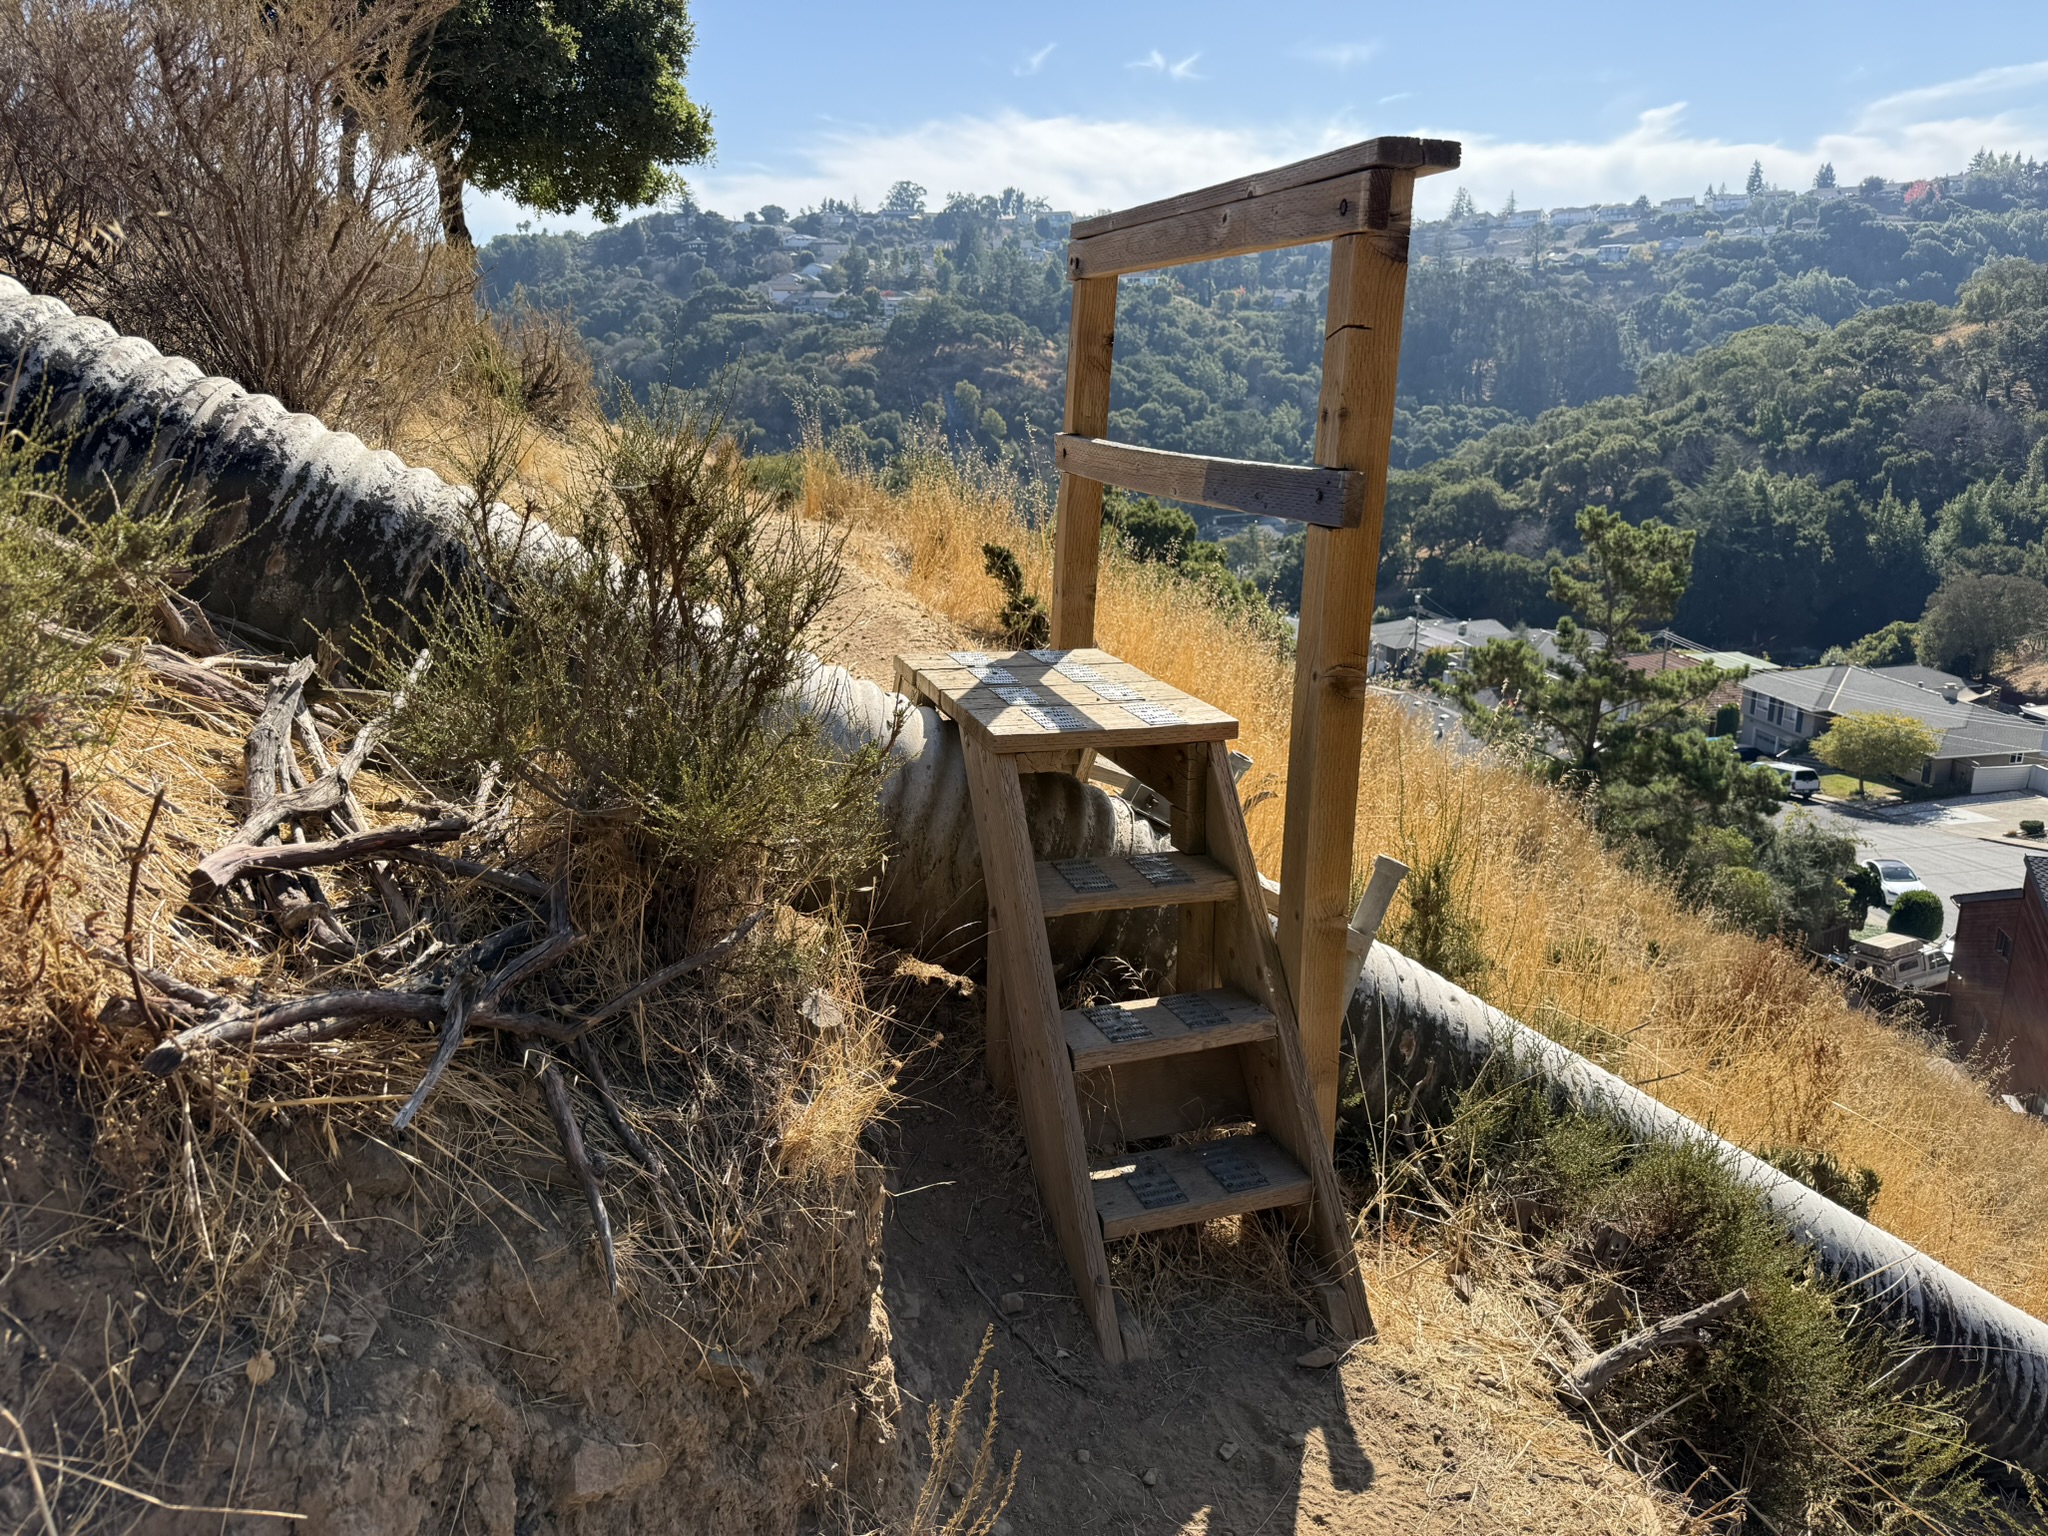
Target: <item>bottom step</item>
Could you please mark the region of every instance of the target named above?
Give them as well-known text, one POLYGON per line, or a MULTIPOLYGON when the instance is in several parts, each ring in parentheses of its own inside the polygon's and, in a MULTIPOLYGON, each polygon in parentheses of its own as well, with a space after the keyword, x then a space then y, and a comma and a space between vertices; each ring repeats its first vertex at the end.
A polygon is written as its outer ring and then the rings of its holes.
POLYGON ((1249 1134, 1193 1145, 1120 1156, 1091 1165, 1092 1194, 1105 1239, 1206 1222, 1263 1209, 1309 1203, 1311 1193, 1310 1177, 1268 1135, 1249 1134))

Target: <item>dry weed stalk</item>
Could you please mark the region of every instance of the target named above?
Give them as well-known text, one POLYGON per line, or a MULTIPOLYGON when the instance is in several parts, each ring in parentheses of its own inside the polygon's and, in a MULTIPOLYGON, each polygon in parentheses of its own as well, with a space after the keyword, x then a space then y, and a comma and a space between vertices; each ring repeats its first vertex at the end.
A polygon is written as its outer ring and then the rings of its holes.
POLYGON ((967 1450, 967 1436, 963 1433, 968 1407, 994 1340, 994 1326, 989 1326, 961 1389, 943 1414, 935 1401, 928 1407, 927 1424, 930 1461, 908 1528, 911 1536, 989 1536, 1013 1495, 1022 1455, 1015 1451, 1005 1473, 994 1457, 1000 1390, 1000 1372, 991 1373, 987 1413, 970 1461, 961 1465, 967 1450))
MULTIPOLYGON (((1920 1037, 1853 1010, 1790 949, 1715 927, 1658 884, 1611 859, 1577 804, 1497 758, 1448 754, 1393 700, 1370 696, 1356 844, 1362 869, 1376 852, 1395 852, 1416 867, 1448 858, 1485 878, 1452 881, 1452 907, 1483 966, 1467 983, 1501 1008, 1546 1030, 1746 1147, 1805 1147, 1882 1176, 1873 1219, 2024 1308, 2048 1312, 2048 1130, 2008 1111, 1920 1037)), ((1276 871, 1285 800, 1291 660, 1204 604, 1171 572, 1108 549, 1101 572, 1100 643, 1139 666, 1230 711, 1241 721, 1240 747, 1255 759, 1245 785, 1251 836, 1269 874, 1276 871)), ((1050 551, 1043 519, 1027 524, 1007 486, 930 458, 911 463, 907 483, 898 488, 815 447, 806 455, 803 508, 812 520, 870 530, 902 552, 902 568, 888 573, 931 607, 989 636, 1003 596, 984 570, 980 546, 997 541, 1016 551, 1032 590, 1050 591, 1050 551)), ((1389 932, 1413 919, 1405 895, 1389 918, 1389 932)))

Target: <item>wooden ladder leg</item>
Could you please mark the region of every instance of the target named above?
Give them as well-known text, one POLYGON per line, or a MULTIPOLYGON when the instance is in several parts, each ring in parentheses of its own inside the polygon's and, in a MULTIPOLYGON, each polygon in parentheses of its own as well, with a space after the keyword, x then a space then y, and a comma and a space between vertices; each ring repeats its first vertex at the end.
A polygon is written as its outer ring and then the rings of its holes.
POLYGON ((991 900, 987 932, 985 1014, 985 1068, 993 1091, 1001 1098, 1014 1100, 1016 1089, 1012 1050, 1008 992, 1009 986, 1003 952, 997 938, 998 925, 991 900))
POLYGON ((1122 1363, 1125 1352, 1101 1229, 1090 1185, 1085 1142, 1065 1039, 1016 762, 963 741, 992 921, 991 940, 999 954, 1019 1110, 1038 1186, 1106 1362, 1122 1363))
POLYGON ((1325 1139, 1287 981, 1258 883, 1258 874, 1230 771, 1226 747, 1212 742, 1208 750, 1207 827, 1210 855, 1236 875, 1240 894, 1234 906, 1219 912, 1215 927, 1216 961, 1226 983, 1267 1004, 1278 1022, 1273 1040, 1238 1047, 1248 1095, 1260 1126, 1309 1173, 1312 1191, 1308 1233, 1329 1284, 1330 1326, 1341 1339, 1372 1337, 1374 1326, 1329 1143, 1325 1139))

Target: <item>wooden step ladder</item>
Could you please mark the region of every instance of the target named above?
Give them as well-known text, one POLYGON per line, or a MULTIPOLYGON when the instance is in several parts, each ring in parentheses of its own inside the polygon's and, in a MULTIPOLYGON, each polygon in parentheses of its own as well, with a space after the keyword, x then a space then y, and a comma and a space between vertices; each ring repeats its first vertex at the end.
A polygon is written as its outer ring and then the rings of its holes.
POLYGON ((1098 649, 899 656, 898 689, 952 718, 961 730, 989 900, 989 1026, 992 1063, 1007 1055, 1038 1185, 1105 1358, 1115 1363, 1141 1348, 1111 1289, 1105 1244, 1123 1237, 1275 1208, 1301 1208, 1332 1328, 1345 1339, 1370 1331, 1369 1311, 1330 1154, 1322 1133, 1227 757, 1237 721, 1098 649), (1078 770, 1084 752, 1103 753, 1170 803, 1172 851, 1119 858, 1041 860, 1034 855, 1019 772, 1078 770), (1169 995, 1078 1009, 1061 1009, 1045 924, 1081 912, 1177 906, 1180 928, 1169 995), (1235 1125, 1251 1129, 1132 1152, 1126 1146, 1235 1125))
POLYGON ((1394 410, 1414 180, 1459 165, 1460 146, 1447 141, 1384 137, 1138 208, 1075 222, 1066 257, 1072 292, 1064 430, 1058 437, 1052 647, 1046 651, 899 657, 898 688, 946 713, 962 733, 990 906, 988 1033, 991 1079, 1014 1086, 1040 1189, 1106 1360, 1117 1362, 1141 1346, 1120 1315, 1107 1271, 1106 1240, 1284 1206, 1302 1211, 1332 1329, 1344 1339, 1369 1335, 1372 1323, 1332 1162, 1342 1014, 1348 999, 1352 865, 1375 583, 1394 410), (1223 745, 1237 733, 1230 717, 1093 647, 1104 485, 1307 525, 1275 937, 1223 745), (1169 452, 1106 439, 1119 275, 1323 241, 1331 242, 1331 272, 1313 466, 1262 464, 1169 452), (1172 853, 1126 859, 1036 860, 1026 820, 1020 773, 1079 770, 1099 752, 1169 802, 1172 853), (1084 1010, 1060 1010, 1044 924, 1065 914, 1169 904, 1181 910, 1170 995, 1084 1010), (1128 1144, 1175 1137, 1180 1142, 1127 1154, 1128 1144), (1217 1140, 1205 1134, 1231 1123, 1254 1129, 1217 1140))

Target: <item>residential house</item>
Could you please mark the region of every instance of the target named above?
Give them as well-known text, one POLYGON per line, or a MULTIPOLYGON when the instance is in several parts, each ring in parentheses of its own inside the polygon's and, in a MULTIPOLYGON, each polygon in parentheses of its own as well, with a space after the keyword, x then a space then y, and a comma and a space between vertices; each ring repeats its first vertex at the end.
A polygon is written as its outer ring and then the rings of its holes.
POLYGON ((1554 629, 1530 626, 1512 628, 1492 619, 1452 620, 1423 616, 1382 621, 1373 626, 1368 670, 1374 675, 1419 666, 1422 657, 1436 650, 1461 654, 1497 639, 1519 637, 1531 643, 1547 665, 1555 665, 1560 655, 1554 629))
POLYGON ((1746 211, 1751 201, 1750 195, 1746 193, 1721 193, 1707 200, 1707 207, 1711 212, 1721 215, 1746 211))
POLYGON ((1566 228, 1592 223, 1597 219, 1599 210, 1595 207, 1591 205, 1554 209, 1549 212, 1549 221, 1554 228, 1566 228))
POLYGON ((1781 670, 1748 679, 1743 685, 1741 743, 1771 754, 1802 750, 1838 716, 1853 713, 1895 713, 1920 721, 1936 736, 1937 748, 1921 765, 1917 778, 1922 786, 1948 792, 1983 793, 2024 787, 2032 780, 2048 778, 2048 733, 2040 724, 1960 700, 1961 680, 1919 667, 1877 668, 1839 665, 1781 670))
POLYGON ((1954 1043, 1966 1053, 1974 1052, 2008 1063, 2010 1092, 2027 1097, 2048 1094, 2048 856, 2026 857, 2023 884, 2019 889, 1958 894, 1948 1030, 1954 1043))
POLYGON ((772 305, 779 307, 787 306, 795 296, 804 292, 809 285, 803 277, 795 273, 781 274, 754 285, 754 291, 764 294, 772 305))
POLYGON ((1690 196, 1666 198, 1659 206, 1664 213, 1673 215, 1694 212, 1698 206, 1697 199, 1690 196))

